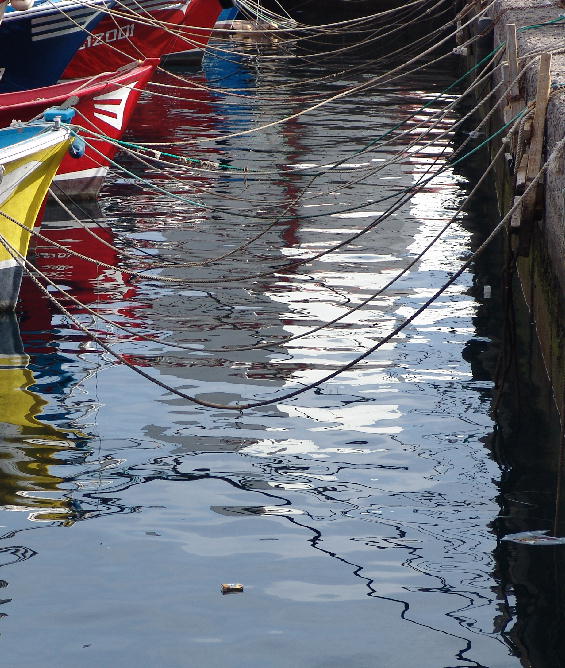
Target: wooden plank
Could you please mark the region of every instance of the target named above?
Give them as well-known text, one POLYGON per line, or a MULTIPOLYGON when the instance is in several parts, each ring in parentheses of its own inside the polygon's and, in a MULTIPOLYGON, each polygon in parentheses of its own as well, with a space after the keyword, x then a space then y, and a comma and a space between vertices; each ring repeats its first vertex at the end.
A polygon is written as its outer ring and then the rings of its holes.
POLYGON ((520 163, 516 172, 516 177, 515 192, 519 195, 523 193, 525 188, 527 171, 528 158, 528 154, 524 153, 521 159, 520 163))
POLYGON ((515 112, 514 110, 513 116, 520 111, 520 107, 516 106, 516 102, 520 96, 519 85, 518 80, 519 70, 517 54, 517 49, 516 24, 506 24, 506 51, 509 71, 508 74, 510 87, 508 90, 508 102, 516 107, 515 112))
MULTIPOLYGON (((511 217, 510 225, 511 231, 515 232, 519 230, 521 224, 521 220, 522 208, 520 204, 513 213, 511 217)), ((520 200, 520 196, 516 196, 513 201, 514 206, 520 200)))
MULTIPOLYGON (((551 53, 543 53, 541 57, 538 72, 535 109, 532 124, 532 135, 529 149, 525 183, 526 187, 530 184, 537 175, 542 165, 544 144, 545 122, 551 82, 550 78, 551 58, 551 53)), ((543 196, 543 188, 539 185, 532 189, 524 198, 522 202, 522 216, 518 254, 526 256, 529 252, 530 242, 533 231, 537 200, 543 196)))
MULTIPOLYGON (((505 122, 509 122, 517 116, 520 111, 524 108, 525 102, 520 96, 519 80, 520 70, 518 59, 516 24, 506 24, 506 46, 507 68, 505 85, 506 93, 507 106, 505 110, 505 122)), ((515 154, 517 150, 516 143, 517 139, 516 135, 511 136, 511 148, 515 154)))
POLYGON ((538 73, 536 100, 534 116, 532 123, 532 134, 529 154, 527 178, 529 183, 537 175, 542 164, 546 112, 549 99, 550 86, 551 82, 550 76, 551 60, 551 53, 545 53, 541 55, 538 73))

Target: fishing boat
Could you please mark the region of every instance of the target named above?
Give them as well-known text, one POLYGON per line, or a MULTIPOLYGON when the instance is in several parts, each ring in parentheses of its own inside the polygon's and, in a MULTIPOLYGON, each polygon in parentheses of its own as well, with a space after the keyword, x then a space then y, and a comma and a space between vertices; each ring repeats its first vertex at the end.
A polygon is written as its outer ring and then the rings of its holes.
POLYGON ((68 149, 80 155, 80 147, 76 144, 77 138, 68 124, 74 115, 74 109, 52 109, 45 113, 41 121, 26 123, 17 123, 0 131, 0 310, 12 310, 16 304, 23 271, 20 256, 26 257, 31 235, 30 229, 34 226, 44 198, 55 173, 68 149))
POLYGON ((220 29, 227 29, 231 28, 235 19, 236 19, 239 12, 239 8, 237 6, 234 1, 234 6, 223 8, 218 18, 214 27, 220 29))
POLYGON ((119 140, 125 131, 142 92, 160 60, 152 59, 144 62, 135 62, 113 73, 107 72, 95 77, 63 82, 49 87, 11 93, 0 94, 0 127, 8 126, 13 120, 27 121, 38 116, 48 107, 61 105, 70 100, 76 111, 75 123, 86 131, 82 133, 88 140, 84 155, 77 160, 68 155, 64 157, 55 179, 59 187, 70 195, 82 197, 95 197, 99 190, 118 148, 116 144, 99 137, 102 135, 112 140, 119 140))
POLYGON ((63 74, 63 78, 73 78, 96 75, 103 71, 113 70, 140 58, 159 58, 171 52, 178 40, 177 35, 182 25, 183 45, 176 50, 186 50, 192 48, 202 48, 207 43, 212 29, 221 11, 224 0, 182 0, 178 2, 163 0, 119 0, 119 15, 109 16, 101 22, 77 52, 63 74))
POLYGON ((10 5, 6 6, 4 18, 0 25, 0 92, 16 91, 52 85, 58 81, 77 50, 103 17, 107 9, 112 6, 114 0, 38 0, 28 11, 17 11, 10 5))

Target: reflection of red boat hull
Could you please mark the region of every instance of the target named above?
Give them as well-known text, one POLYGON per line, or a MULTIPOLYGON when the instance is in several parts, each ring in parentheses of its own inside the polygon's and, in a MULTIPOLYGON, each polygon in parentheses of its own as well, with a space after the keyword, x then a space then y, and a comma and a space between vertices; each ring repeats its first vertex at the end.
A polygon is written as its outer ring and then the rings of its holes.
MULTIPOLYGON (((95 80, 83 79, 65 82, 44 88, 0 94, 0 127, 8 125, 14 120, 30 120, 48 107, 60 105, 75 95, 79 100, 73 105, 77 111, 75 121, 78 125, 98 133, 102 133, 114 139, 119 139, 125 130, 140 95, 159 61, 154 59, 124 69, 120 72, 100 74, 95 80)), ((64 159, 55 180, 58 185, 69 194, 94 196, 98 191, 108 169, 109 163, 117 151, 117 146, 102 140, 91 140, 95 149, 87 147, 85 154, 81 159, 64 159)))
MULTIPOLYGON (((123 302, 123 307, 116 312, 126 317, 131 326, 136 327, 135 308, 129 302, 134 299, 137 290, 127 273, 119 268, 120 259, 116 249, 112 247, 116 242, 113 230, 105 220, 96 199, 76 204, 65 202, 77 218, 81 219, 82 223, 74 221, 54 202, 49 203, 45 209, 42 221, 41 233, 45 239, 36 239, 34 246, 34 264, 38 269, 84 304, 91 307, 115 300, 123 302), (51 240, 80 254, 85 257, 69 255, 63 250, 52 245, 51 240), (92 258, 117 268, 112 270, 84 258, 92 258)), ((50 332, 52 327, 52 314, 57 310, 32 281, 24 276, 20 293, 20 308, 24 315, 25 329, 29 332, 34 332, 33 341, 27 341, 35 352, 47 352, 34 336, 38 332, 50 332)), ((55 294, 74 314, 85 312, 60 294, 55 294)), ((96 326, 105 327, 97 321, 96 326)))
POLYGON ((172 31, 179 30, 175 27, 182 23, 189 43, 181 41, 182 47, 176 50, 186 50, 205 46, 221 9, 220 0, 185 0, 185 2, 169 3, 164 0, 126 0, 120 8, 120 13, 127 14, 127 18, 114 16, 104 18, 76 54, 63 74, 63 78, 83 77, 87 75, 94 75, 105 70, 117 68, 138 58, 158 58, 171 52, 171 47, 177 40, 174 32, 165 31, 159 22, 167 23, 172 31))

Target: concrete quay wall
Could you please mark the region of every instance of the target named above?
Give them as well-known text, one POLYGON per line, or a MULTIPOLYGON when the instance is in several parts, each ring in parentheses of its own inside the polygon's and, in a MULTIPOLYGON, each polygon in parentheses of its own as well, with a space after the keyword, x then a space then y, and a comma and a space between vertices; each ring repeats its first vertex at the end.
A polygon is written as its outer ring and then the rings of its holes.
MULTIPOLYGON (((546 173, 538 194, 537 205, 531 221, 523 220, 513 234, 513 246, 522 246, 517 264, 518 275, 522 291, 529 308, 533 335, 537 334, 547 373, 551 382, 558 410, 565 416, 565 149, 546 173), (530 232, 524 245, 523 234, 529 225, 530 232)), ((543 133, 542 165, 565 135, 565 20, 559 24, 517 32, 518 67, 522 72, 519 82, 519 98, 514 98, 514 111, 536 101, 540 53, 551 52, 550 91, 543 133)), ((545 23, 559 18, 565 11, 563 4, 558 0, 499 0, 488 10, 487 19, 477 20, 462 38, 480 34, 484 36, 469 49, 466 65, 473 65, 492 49, 507 41, 507 24, 514 24, 517 28, 545 23)), ((505 214, 511 207, 515 197, 520 193, 519 184, 520 151, 515 140, 507 148, 506 160, 497 167, 497 191, 501 213, 505 214)), ((511 116, 509 104, 512 100, 507 95, 499 107, 489 130, 494 132, 511 116)), ((488 4, 474 0, 463 5, 468 17, 488 4)), ((503 67, 495 68, 489 86, 495 87, 503 79, 503 67)), ((523 153, 527 154, 535 143, 535 137, 522 144, 523 153)), ((501 85, 496 94, 500 98, 507 86, 501 85)), ((492 107, 492 102, 484 107, 483 114, 492 107)), ((499 145, 490 148, 494 154, 499 145)), ((507 58, 506 50, 502 60, 507 58)))

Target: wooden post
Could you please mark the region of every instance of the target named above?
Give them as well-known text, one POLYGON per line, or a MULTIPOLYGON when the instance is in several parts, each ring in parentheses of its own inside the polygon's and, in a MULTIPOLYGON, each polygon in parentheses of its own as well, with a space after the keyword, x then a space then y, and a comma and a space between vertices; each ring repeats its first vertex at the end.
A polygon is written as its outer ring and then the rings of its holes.
MULTIPOLYGON (((521 99, 518 78, 520 71, 518 62, 516 28, 516 24, 506 24, 506 51, 507 63, 504 64, 503 79, 506 92, 506 100, 507 104, 504 110, 504 116, 505 122, 511 121, 520 111, 525 106, 525 102, 521 99)), ((516 154, 516 136, 514 135, 511 140, 511 149, 516 154)))
POLYGON ((511 107, 511 117, 513 117, 519 112, 522 105, 519 104, 520 93, 517 78, 519 74, 519 70, 517 54, 516 24, 507 24, 506 29, 506 50, 509 69, 509 82, 514 82, 508 91, 508 102, 511 107))
MULTIPOLYGON (((508 91, 510 82, 510 70, 508 62, 503 62, 501 71, 502 75, 502 84, 504 90, 508 91)), ((503 111, 503 117, 504 123, 509 123, 512 118, 512 108, 508 100, 508 94, 507 96, 507 101, 503 111)))
MULTIPOLYGON (((550 83, 551 53, 545 53, 541 55, 538 72, 535 109, 532 124, 532 133, 525 178, 525 187, 529 185, 537 175, 542 165, 544 144, 545 122, 550 89, 550 83)), ((531 190, 522 202, 522 212, 520 228, 520 242, 518 251, 520 255, 528 255, 536 208, 536 205, 541 194, 541 188, 539 182, 537 187, 531 190)))
POLYGON ((530 153, 528 161, 528 167, 527 180, 530 181, 537 175, 542 164, 545 125, 545 121, 551 82, 550 78, 551 58, 551 53, 545 53, 541 55, 538 74, 536 98, 536 102, 532 126, 532 137, 530 147, 530 153))

